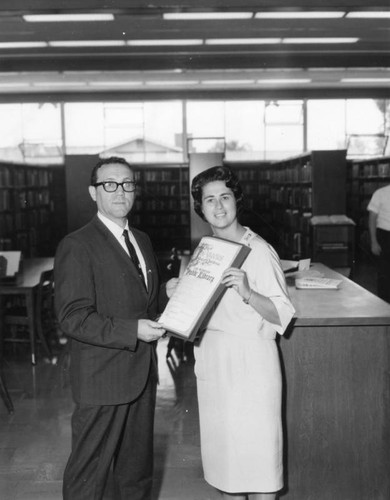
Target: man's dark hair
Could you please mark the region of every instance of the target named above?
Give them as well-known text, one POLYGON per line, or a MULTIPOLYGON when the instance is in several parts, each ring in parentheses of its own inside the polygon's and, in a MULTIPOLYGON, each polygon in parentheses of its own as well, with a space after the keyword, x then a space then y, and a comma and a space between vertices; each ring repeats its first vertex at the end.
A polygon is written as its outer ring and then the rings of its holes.
POLYGON ((237 176, 229 167, 223 166, 215 166, 200 173, 192 179, 191 192, 194 202, 194 210, 204 221, 205 218, 202 211, 202 201, 203 187, 207 184, 214 181, 224 181, 227 187, 231 189, 234 195, 236 201, 237 211, 238 214, 243 210, 243 192, 237 176))
POLYGON ((97 181, 97 173, 98 169, 102 167, 104 165, 116 163, 117 165, 118 163, 127 166, 133 173, 133 168, 125 159, 121 157, 112 156, 107 158, 101 159, 97 163, 92 170, 91 175, 91 180, 90 185, 93 186, 97 181))

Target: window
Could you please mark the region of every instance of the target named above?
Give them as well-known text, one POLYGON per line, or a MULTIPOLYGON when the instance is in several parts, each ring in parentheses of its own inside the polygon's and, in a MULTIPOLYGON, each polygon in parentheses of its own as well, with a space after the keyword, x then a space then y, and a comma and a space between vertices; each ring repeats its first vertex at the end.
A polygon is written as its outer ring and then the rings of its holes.
POLYGON ((267 160, 276 160, 303 153, 304 146, 303 101, 269 101, 265 103, 264 117, 265 129, 265 148, 267 160))
POLYGON ((307 150, 324 150, 345 149, 345 131, 346 101, 343 99, 336 99, 332 100, 308 100, 307 105, 307 150))
POLYGON ((192 140, 189 143, 189 153, 198 152, 218 152, 222 150, 225 136, 225 110, 223 101, 188 101, 186 105, 187 131, 187 137, 192 140))
POLYGON ((63 162, 63 153, 61 119, 61 109, 58 103, 26 103, 22 104, 0 104, 0 160, 22 163, 42 164, 54 164, 63 162))
POLYGON ((65 108, 67 147, 68 154, 99 154, 103 156, 123 156, 130 162, 183 162, 182 105, 180 101, 159 102, 127 102, 87 103, 67 104, 65 108))
POLYGON ((363 99, 352 99, 346 101, 346 122, 347 152, 348 157, 359 157, 380 156, 385 153, 387 138, 385 135, 385 100, 363 99))
POLYGON ((264 101, 227 101, 225 104, 225 127, 226 133, 225 137, 226 143, 226 159, 232 161, 243 161, 260 160, 264 159, 265 154, 264 133, 264 123, 262 118, 264 113, 264 101))

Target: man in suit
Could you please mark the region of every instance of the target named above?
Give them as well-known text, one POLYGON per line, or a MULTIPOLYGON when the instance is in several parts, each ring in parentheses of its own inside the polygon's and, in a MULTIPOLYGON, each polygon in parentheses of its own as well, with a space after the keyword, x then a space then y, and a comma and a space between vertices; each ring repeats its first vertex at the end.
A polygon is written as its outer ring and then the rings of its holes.
POLYGON ((75 405, 72 421, 72 450, 64 473, 63 500, 102 500, 109 471, 113 469, 115 500, 147 500, 151 498, 153 463, 153 428, 157 375, 155 343, 166 332, 155 319, 175 287, 175 279, 160 287, 157 262, 148 235, 129 226, 127 217, 133 206, 135 198, 135 178, 131 166, 122 158, 112 157, 98 162, 91 174, 90 196, 96 202, 98 213, 87 225, 68 235, 60 242, 55 259, 55 304, 60 327, 69 338, 71 358, 70 370, 71 384, 75 405))

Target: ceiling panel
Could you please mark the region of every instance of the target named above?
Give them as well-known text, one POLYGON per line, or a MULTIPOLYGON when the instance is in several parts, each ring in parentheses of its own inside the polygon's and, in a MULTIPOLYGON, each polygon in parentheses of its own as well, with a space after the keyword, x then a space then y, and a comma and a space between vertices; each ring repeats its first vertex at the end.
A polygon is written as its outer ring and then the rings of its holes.
POLYGON ((356 19, 344 17, 337 19, 267 19, 178 21, 163 19, 163 12, 201 12, 241 11, 255 12, 316 10, 349 12, 353 10, 390 11, 390 2, 374 0, 368 5, 366 0, 322 1, 304 1, 292 5, 290 0, 250 1, 222 1, 202 0, 144 2, 77 0, 58 1, 52 0, 2 0, 0 7, 0 94, 42 92, 42 81, 52 83, 51 92, 93 92, 97 86, 100 91, 122 92, 130 88, 148 92, 151 86, 155 89, 219 90, 248 88, 261 91, 268 85, 269 71, 278 71, 278 79, 285 79, 285 83, 275 84, 275 88, 354 89, 367 88, 385 93, 390 89, 390 19, 356 19), (84 13, 89 12, 114 13, 114 20, 105 22, 25 22, 23 14, 84 13), (213 40, 222 38, 237 39, 275 39, 273 43, 212 44, 213 40), (45 46, 38 48, 10 48, 4 45, 10 42, 44 42, 45 46), (49 43, 95 41, 90 47, 52 47, 49 43), (171 46, 163 41, 197 39, 200 45, 171 46), (357 42, 341 43, 320 43, 318 39, 356 38, 357 42), (135 46, 130 44, 142 40, 158 40, 158 46, 135 46), (112 40, 121 42, 123 46, 101 47, 99 42, 112 40), (311 44, 291 43, 291 39, 317 38, 311 44), (156 72, 162 72, 163 78, 156 78, 156 72), (214 78, 215 83, 204 83, 214 78), (254 72, 250 79, 247 72, 254 72), (253 79, 252 83, 241 83, 253 79), (237 72, 244 76, 237 78, 237 72))

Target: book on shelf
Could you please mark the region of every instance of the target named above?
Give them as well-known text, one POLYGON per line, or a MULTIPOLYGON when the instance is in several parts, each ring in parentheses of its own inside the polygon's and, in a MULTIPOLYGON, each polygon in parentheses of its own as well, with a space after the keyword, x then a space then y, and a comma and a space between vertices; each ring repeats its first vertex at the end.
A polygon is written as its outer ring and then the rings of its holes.
POLYGON ((250 248, 240 243, 205 235, 201 240, 181 275, 180 280, 164 311, 158 320, 170 334, 188 341, 193 341, 203 322, 212 309, 217 300, 221 298, 227 288, 221 283, 223 272, 230 267, 240 267, 250 252, 250 248))
POLYGON ((295 279, 295 285, 297 289, 338 289, 343 280, 332 279, 328 278, 311 276, 299 278, 295 279))

